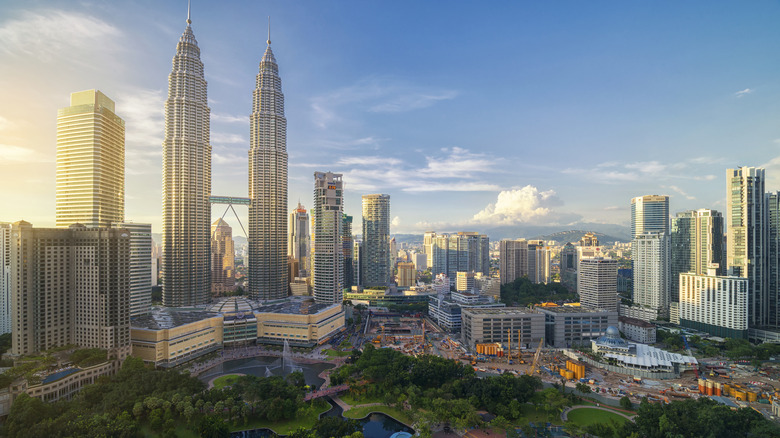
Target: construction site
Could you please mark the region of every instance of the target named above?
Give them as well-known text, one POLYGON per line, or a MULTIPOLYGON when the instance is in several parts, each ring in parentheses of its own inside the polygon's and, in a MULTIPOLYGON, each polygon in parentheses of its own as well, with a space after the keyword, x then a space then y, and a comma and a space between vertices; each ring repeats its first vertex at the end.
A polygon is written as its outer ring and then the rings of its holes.
POLYGON ((426 339, 427 334, 441 332, 439 328, 427 321, 423 316, 408 317, 389 313, 373 313, 367 322, 364 337, 377 347, 387 347, 397 349, 405 354, 414 355, 427 353, 432 346, 426 339))

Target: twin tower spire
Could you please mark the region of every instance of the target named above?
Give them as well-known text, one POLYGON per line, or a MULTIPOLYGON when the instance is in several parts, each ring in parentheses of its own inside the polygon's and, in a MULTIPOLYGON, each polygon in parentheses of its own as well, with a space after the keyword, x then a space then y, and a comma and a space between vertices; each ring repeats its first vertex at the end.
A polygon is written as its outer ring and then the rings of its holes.
MULTIPOLYGON (((199 48, 191 28, 191 6, 188 2, 187 25, 178 43, 169 80, 168 98, 165 104, 165 138, 163 144, 163 251, 162 260, 163 305, 177 307, 197 305, 210 302, 211 145, 210 140, 210 110, 208 106, 207 87, 199 48)), ((248 289, 249 298, 267 300, 287 297, 287 180, 286 119, 284 115, 284 100, 277 64, 270 46, 270 17, 267 46, 261 59, 253 96, 253 105, 250 120, 249 174, 248 289)))

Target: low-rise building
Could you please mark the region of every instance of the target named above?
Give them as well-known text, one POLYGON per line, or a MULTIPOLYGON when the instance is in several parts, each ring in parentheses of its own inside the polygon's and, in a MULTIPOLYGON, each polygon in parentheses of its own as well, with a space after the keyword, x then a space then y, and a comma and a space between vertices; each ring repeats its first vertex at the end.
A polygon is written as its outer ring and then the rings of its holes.
POLYGON ((496 302, 490 297, 482 296, 474 294, 453 292, 451 295, 431 295, 428 305, 428 315, 443 328, 451 332, 460 332, 462 324, 462 308, 490 308, 505 307, 505 304, 496 302))
POLYGON ((605 359, 622 368, 653 373, 668 373, 678 375, 682 372, 692 370, 698 367, 698 362, 694 357, 665 351, 648 345, 628 342, 621 338, 619 330, 615 327, 609 327, 605 335, 592 342, 592 349, 594 353, 601 353, 605 359))
POLYGON ((557 348, 568 348, 576 346, 587 345, 592 341, 605 334, 608 327, 617 325, 618 315, 615 310, 591 309, 581 307, 565 306, 559 307, 537 307, 536 310, 545 316, 545 335, 546 343, 557 348))
POLYGON ((513 349, 517 348, 518 341, 521 349, 527 349, 536 348, 538 344, 545 336, 545 315, 532 309, 521 307, 506 307, 502 308, 462 308, 462 323, 461 336, 463 344, 472 351, 476 348, 476 344, 489 343, 495 343, 510 344, 510 338, 513 349))
POLYGON ((620 316, 618 319, 618 329, 630 340, 645 344, 654 344, 656 341, 656 333, 657 333, 655 324, 650 323, 639 319, 620 316))

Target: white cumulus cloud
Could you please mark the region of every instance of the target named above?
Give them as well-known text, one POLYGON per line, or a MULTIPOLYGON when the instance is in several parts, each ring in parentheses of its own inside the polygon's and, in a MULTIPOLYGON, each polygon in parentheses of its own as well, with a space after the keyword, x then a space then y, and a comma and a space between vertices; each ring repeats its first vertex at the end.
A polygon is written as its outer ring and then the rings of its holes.
POLYGON ((495 225, 511 225, 520 223, 537 222, 551 215, 553 207, 558 206, 562 204, 553 190, 542 191, 530 185, 521 188, 500 192, 495 203, 490 204, 472 218, 473 223, 495 225))

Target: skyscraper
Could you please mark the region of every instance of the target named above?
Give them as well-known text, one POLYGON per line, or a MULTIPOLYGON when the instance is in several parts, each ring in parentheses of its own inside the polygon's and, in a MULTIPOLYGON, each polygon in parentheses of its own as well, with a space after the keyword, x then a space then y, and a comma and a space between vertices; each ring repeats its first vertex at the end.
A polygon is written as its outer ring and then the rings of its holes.
POLYGON ((211 291, 216 295, 221 295, 228 291, 233 291, 235 284, 235 253, 234 242, 232 238, 232 229, 227 222, 220 218, 211 225, 211 291))
POLYGON ((151 300, 152 278, 152 224, 125 222, 118 224, 118 227, 129 231, 129 254, 130 310, 130 316, 133 317, 147 313, 151 310, 152 298, 151 300))
POLYGON ((290 223, 290 231, 288 255, 297 261, 298 271, 296 277, 309 277, 309 247, 310 243, 309 230, 309 216, 302 204, 298 203, 297 208, 293 210, 289 217, 290 223))
POLYGON ((342 235, 342 251, 344 259, 344 276, 343 287, 346 289, 350 289, 355 284, 353 263, 354 243, 352 228, 353 217, 349 215, 343 214, 342 235))
POLYGON ((671 221, 671 260, 670 264, 671 274, 670 284, 671 290, 670 297, 672 303, 679 302, 679 275, 683 273, 694 273, 700 275, 706 275, 711 264, 717 264, 714 275, 720 275, 724 272, 723 253, 723 218, 720 212, 707 209, 679 212, 671 221))
POLYGON ((767 248, 768 252, 767 277, 769 310, 768 311, 769 318, 767 325, 774 328, 780 328, 780 192, 766 193, 766 200, 768 224, 768 241, 767 248))
POLYGON ((342 252, 343 201, 342 180, 342 175, 329 172, 314 172, 314 206, 312 210, 313 222, 313 293, 316 303, 341 303, 343 299, 343 282, 344 260, 342 252))
POLYGON ((0 334, 12 333, 11 314, 11 224, 7 223, 0 223, 0 334))
POLYGON ((669 197, 664 195, 647 195, 633 198, 631 199, 631 233, 632 239, 646 232, 661 232, 669 234, 669 197))
MULTIPOLYGON (((651 309, 656 312, 658 316, 668 316, 670 300, 670 240, 668 234, 656 232, 647 232, 635 237, 632 251, 634 282, 633 299, 635 303, 651 309)), ((579 263, 582 267, 583 259, 579 263)))
POLYGON ((207 303, 210 299, 210 211, 211 173, 210 112, 207 102, 207 85, 198 45, 191 28, 191 21, 188 14, 187 25, 177 45, 177 49, 172 62, 172 71, 169 77, 168 97, 165 106, 165 138, 163 144, 163 207, 162 239, 163 253, 162 262, 163 304, 167 306, 187 306, 207 303))
POLYGON ((597 257, 599 258, 587 258, 580 260, 577 272, 577 290, 580 296, 583 307, 594 309, 604 309, 612 311, 618 311, 617 280, 617 261, 612 259, 597 257))
POLYGON ((383 194, 362 195, 363 239, 362 270, 363 286, 367 287, 382 286, 388 285, 391 281, 392 272, 390 266, 389 230, 390 220, 390 196, 383 194))
POLYGON ((124 221, 125 134, 125 122, 114 113, 115 103, 98 90, 88 90, 71 93, 69 107, 58 110, 57 129, 56 227, 66 227, 75 223, 80 223, 88 227, 105 227, 124 221))
POLYGON ((256 77, 256 87, 253 93, 253 109, 250 119, 249 182, 249 197, 251 201, 249 208, 248 254, 248 294, 251 298, 264 300, 284 298, 288 293, 287 237, 287 172, 288 156, 286 150, 286 119, 284 115, 284 103, 277 63, 272 52, 269 27, 267 47, 259 65, 259 72, 256 77))
POLYGON ((500 259, 499 273, 501 285, 514 282, 518 278, 528 275, 528 242, 524 239, 518 239, 516 240, 503 240, 499 241, 500 259))
POLYGON ((734 169, 727 169, 727 209, 727 260, 728 274, 749 279, 748 292, 749 325, 754 327, 769 324, 769 294, 767 290, 767 279, 766 270, 768 258, 767 238, 768 220, 765 204, 765 172, 764 168, 743 167, 734 169))

